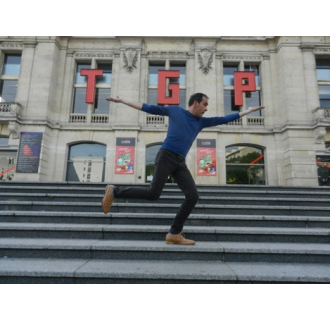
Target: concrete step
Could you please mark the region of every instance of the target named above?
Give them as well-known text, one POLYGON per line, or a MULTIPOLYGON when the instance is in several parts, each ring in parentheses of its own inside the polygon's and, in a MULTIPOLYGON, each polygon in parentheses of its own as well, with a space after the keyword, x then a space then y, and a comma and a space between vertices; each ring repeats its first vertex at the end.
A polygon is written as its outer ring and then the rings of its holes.
MULTIPOLYGON (((107 214, 91 212, 74 212, 30 211, 0 211, 0 222, 31 223, 45 223, 88 224, 125 225, 171 225, 175 217, 175 214, 169 213, 111 213, 107 214)), ((276 228, 280 227, 297 228, 330 228, 330 217, 307 216, 253 215, 236 215, 214 214, 191 214, 185 225, 188 226, 225 226, 248 227, 271 227, 276 228)))
MULTIPOLYGON (((240 186, 220 185, 197 185, 197 188, 200 193, 206 195, 214 195, 247 197, 253 196, 272 197, 289 197, 326 198, 330 196, 330 187, 289 187, 267 186, 250 186, 244 185, 240 186)), ((96 195, 103 196, 106 184, 98 183, 99 184, 69 183, 54 183, 32 182, 0 182, 0 193, 42 193, 73 194, 96 195)), ((167 184, 163 191, 163 195, 182 195, 181 191, 176 184, 167 184)), ((142 187, 148 187, 150 184, 134 184, 134 186, 142 187)), ((133 186, 132 184, 115 184, 121 186, 133 186)))
MULTIPOLYGON (((252 196, 248 197, 241 197, 237 196, 229 197, 221 196, 217 195, 209 196, 202 195, 199 200, 198 204, 219 205, 233 205, 231 204, 241 205, 286 206, 311 206, 330 207, 330 198, 323 199, 307 198, 282 198, 274 197, 272 198, 268 197, 264 198, 260 196, 256 197, 252 196)), ((57 202, 70 202, 78 204, 83 204, 91 202, 95 202, 102 203, 103 196, 93 194, 88 196, 81 194, 76 195, 74 194, 39 193, 29 193, 25 194, 11 193, 0 193, 0 199, 5 202, 13 201, 14 202, 57 202)), ((184 200, 184 196, 175 196, 163 195, 154 203, 161 204, 175 204, 180 205, 184 200)), ((150 201, 139 199, 117 199, 116 203, 150 203, 150 201)))
MULTIPOLYGON (((271 206, 265 205, 247 205, 201 204, 197 204, 193 211, 196 214, 228 214, 251 215, 277 215, 324 216, 330 216, 329 207, 315 206, 289 206, 275 205, 271 206)), ((40 201, 0 201, 0 206, 3 211, 31 211, 82 212, 101 212, 101 202, 86 202, 82 203, 72 202, 40 201)), ((149 213, 157 211, 159 213, 176 213, 180 205, 178 204, 160 203, 155 202, 141 203, 123 203, 115 202, 111 208, 111 212, 149 213)))
POLYGON ((100 259, 123 260, 160 260, 179 261, 183 260, 200 261, 247 262, 297 263, 323 263, 330 264, 330 244, 261 243, 223 242, 198 242, 193 246, 187 246, 167 245, 164 241, 100 240, 52 239, 32 239, 26 238, 16 239, 0 238, 0 258, 4 258, 65 259, 100 259))
POLYGON ((0 259, 0 284, 39 284, 43 283, 50 284, 135 284, 212 284, 228 283, 249 284, 249 283, 272 284, 276 283, 283 284, 330 284, 330 264, 308 264, 274 263, 234 262, 210 261, 173 261, 109 260, 67 259, 0 259))
MULTIPOLYGON (((87 224, 67 224, 37 223, 0 223, 0 234, 2 238, 29 238, 84 239, 115 240, 154 240, 163 241, 170 226, 109 225, 97 224, 93 225, 87 224)), ((330 230, 325 228, 268 228, 246 227, 205 227, 187 226, 184 230, 186 237, 199 241, 264 242, 311 243, 330 243, 330 230)))

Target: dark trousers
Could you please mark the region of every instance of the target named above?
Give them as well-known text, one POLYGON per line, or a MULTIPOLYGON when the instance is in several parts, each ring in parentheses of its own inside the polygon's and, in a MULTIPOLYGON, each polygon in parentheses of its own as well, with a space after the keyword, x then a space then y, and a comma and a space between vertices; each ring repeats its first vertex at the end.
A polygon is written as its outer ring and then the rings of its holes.
POLYGON ((173 177, 185 196, 185 199, 180 208, 175 218, 170 230, 170 233, 175 234, 181 233, 185 222, 198 201, 199 197, 195 183, 189 170, 188 169, 184 158, 166 149, 160 149, 155 160, 155 170, 152 182, 148 188, 142 187, 114 187, 114 198, 127 198, 144 199, 152 201, 159 199, 165 184, 170 175, 173 177))

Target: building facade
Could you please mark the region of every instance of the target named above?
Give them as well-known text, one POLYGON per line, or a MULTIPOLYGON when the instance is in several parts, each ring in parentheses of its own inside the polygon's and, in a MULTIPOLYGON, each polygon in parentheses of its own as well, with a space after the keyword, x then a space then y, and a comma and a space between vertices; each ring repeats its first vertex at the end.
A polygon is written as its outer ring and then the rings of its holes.
POLYGON ((232 123, 203 130, 198 136, 185 161, 198 184, 259 184, 283 186, 330 186, 330 37, 288 37, 284 36, 232 37, 141 37, 0 36, 0 179, 23 181, 66 181, 132 183, 144 183, 152 180, 155 155, 166 136, 168 119, 134 110, 124 105, 106 102, 107 96, 119 96, 131 101, 157 104, 159 91, 163 90, 170 99, 174 91, 170 87, 176 85, 180 107, 187 109, 189 97, 196 92, 204 92, 209 98, 208 117, 225 115, 243 110, 251 106, 262 105, 266 108, 232 123), (256 83, 255 91, 242 93, 242 107, 235 104, 234 72, 253 72, 256 83), (165 81, 165 87, 160 87, 159 74, 160 70, 177 71, 178 76, 165 81), (91 70, 101 73, 93 78, 85 75, 91 70))

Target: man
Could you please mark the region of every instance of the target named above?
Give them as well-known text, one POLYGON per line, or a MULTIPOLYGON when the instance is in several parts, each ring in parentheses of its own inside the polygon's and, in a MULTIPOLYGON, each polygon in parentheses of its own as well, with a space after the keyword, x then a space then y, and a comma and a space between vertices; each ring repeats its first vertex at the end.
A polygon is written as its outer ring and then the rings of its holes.
POLYGON ((108 101, 124 104, 138 110, 146 112, 150 114, 169 116, 169 124, 167 136, 158 153, 155 160, 155 170, 152 182, 148 188, 140 187, 117 187, 110 185, 106 186, 105 194, 102 203, 102 209, 105 214, 109 212, 113 201, 117 198, 136 198, 154 201, 159 199, 168 176, 172 176, 184 194, 185 198, 166 237, 166 244, 194 245, 195 241, 184 238, 181 234, 185 222, 198 201, 199 197, 196 186, 191 174, 186 165, 185 160, 187 154, 199 132, 204 128, 224 124, 238 119, 250 113, 265 108, 263 107, 251 107, 247 110, 243 112, 229 115, 224 117, 217 117, 207 118, 203 116, 208 109, 208 96, 202 93, 196 93, 190 97, 188 110, 186 110, 178 106, 153 106, 145 104, 133 103, 120 98, 107 98, 108 101))

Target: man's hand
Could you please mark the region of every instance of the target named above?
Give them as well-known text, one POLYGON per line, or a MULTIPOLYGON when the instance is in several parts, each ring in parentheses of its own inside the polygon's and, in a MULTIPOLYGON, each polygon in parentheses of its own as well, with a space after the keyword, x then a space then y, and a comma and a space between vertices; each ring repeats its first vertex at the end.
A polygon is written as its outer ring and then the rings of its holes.
POLYGON ((242 117, 253 112, 263 109, 265 109, 265 107, 263 106, 259 106, 257 107, 250 107, 245 111, 239 113, 240 117, 242 117))
POLYGON ((251 113, 262 109, 266 109, 265 108, 264 106, 259 106, 257 107, 249 107, 247 110, 248 113, 251 113))
POLYGON ((140 110, 142 109, 142 103, 135 103, 126 101, 123 99, 119 97, 115 98, 110 97, 106 98, 106 100, 112 102, 117 103, 121 103, 131 107, 135 109, 140 110))
POLYGON ((105 100, 112 102, 119 103, 123 103, 123 100, 119 97, 115 98, 109 97, 105 100))

